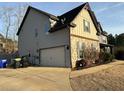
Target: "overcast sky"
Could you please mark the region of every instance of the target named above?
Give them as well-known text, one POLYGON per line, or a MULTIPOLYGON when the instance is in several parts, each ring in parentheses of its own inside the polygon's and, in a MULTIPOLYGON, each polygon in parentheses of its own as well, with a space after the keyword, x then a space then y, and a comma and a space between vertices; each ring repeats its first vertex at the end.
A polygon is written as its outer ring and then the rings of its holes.
MULTIPOLYGON (((95 3, 97 2, 93 3, 94 2, 90 3, 90 5, 92 9, 95 13, 98 20, 98 22, 99 20, 101 24, 103 28, 103 29, 109 33, 116 34, 124 33, 124 3, 108 3, 110 2, 104 3, 95 3)), ((67 3, 44 3, 40 2, 42 3, 28 3, 28 4, 37 8, 41 10, 43 10, 49 13, 56 15, 60 15, 78 6, 79 5, 80 5, 84 2, 79 2, 69 3, 65 2, 67 3)), ((5 6, 11 6, 9 7, 13 6, 15 7, 19 5, 20 4, 24 4, 22 3, 0 3, 0 7, 5 6)))

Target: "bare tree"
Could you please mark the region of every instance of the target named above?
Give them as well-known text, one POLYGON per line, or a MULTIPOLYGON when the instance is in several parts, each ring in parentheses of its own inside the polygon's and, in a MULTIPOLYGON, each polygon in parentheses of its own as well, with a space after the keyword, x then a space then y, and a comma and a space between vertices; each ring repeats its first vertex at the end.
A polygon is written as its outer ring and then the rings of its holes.
POLYGON ((15 22, 13 35, 14 45, 16 45, 15 42, 16 39, 17 41, 16 37, 17 39, 16 34, 17 32, 21 23, 27 9, 28 5, 26 2, 26 4, 22 4, 21 6, 21 4, 16 8, 14 16, 15 17, 15 21, 14 24, 15 22))
POLYGON ((0 8, 0 18, 2 22, 3 26, 3 31, 4 29, 5 34, 4 34, 6 38, 8 38, 9 32, 10 30, 12 35, 13 32, 14 36, 16 34, 21 22, 23 18, 25 13, 28 6, 27 2, 26 4, 19 4, 19 5, 15 7, 11 7, 9 6, 0 8))
POLYGON ((28 5, 26 2, 25 4, 21 4, 17 6, 14 10, 14 12, 12 16, 14 17, 14 21, 13 26, 14 24, 13 29, 13 40, 16 40, 14 39, 18 40, 17 39, 16 34, 21 23, 27 9, 28 5))
POLYGON ((0 8, 0 20, 2 23, 2 29, 1 29, 4 33, 4 34, 6 41, 6 46, 8 46, 8 41, 7 43, 8 38, 10 38, 15 42, 16 39, 17 41, 16 36, 16 34, 20 25, 21 22, 28 6, 29 5, 22 3, 24 4, 19 4, 18 6, 14 7, 7 6, 5 7, 0 8), (11 35, 10 36, 10 37, 7 36, 11 35))
POLYGON ((7 7, 3 7, 1 13, 2 11, 2 19, 3 29, 5 33, 5 37, 7 40, 8 36, 8 33, 10 29, 11 25, 12 27, 11 21, 11 17, 13 9, 14 8, 7 7))

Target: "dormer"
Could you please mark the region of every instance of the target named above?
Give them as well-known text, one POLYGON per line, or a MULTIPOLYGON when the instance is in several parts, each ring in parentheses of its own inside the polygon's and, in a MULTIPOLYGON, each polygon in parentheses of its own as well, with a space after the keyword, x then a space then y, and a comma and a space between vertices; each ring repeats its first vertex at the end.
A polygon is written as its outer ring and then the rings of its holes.
POLYGON ((56 23, 57 21, 54 20, 50 18, 49 17, 50 25, 52 28, 56 23))

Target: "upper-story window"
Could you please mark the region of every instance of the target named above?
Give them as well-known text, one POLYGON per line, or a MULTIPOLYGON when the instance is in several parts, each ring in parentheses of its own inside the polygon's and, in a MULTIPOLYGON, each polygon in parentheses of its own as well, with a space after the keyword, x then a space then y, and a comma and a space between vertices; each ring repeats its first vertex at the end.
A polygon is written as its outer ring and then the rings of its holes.
POLYGON ((38 35, 38 31, 39 30, 35 29, 35 37, 39 36, 38 35))
POLYGON ((90 32, 90 22, 89 22, 85 20, 83 20, 84 30, 86 32, 90 32))
POLYGON ((102 36, 102 43, 107 43, 107 41, 106 36, 102 36))

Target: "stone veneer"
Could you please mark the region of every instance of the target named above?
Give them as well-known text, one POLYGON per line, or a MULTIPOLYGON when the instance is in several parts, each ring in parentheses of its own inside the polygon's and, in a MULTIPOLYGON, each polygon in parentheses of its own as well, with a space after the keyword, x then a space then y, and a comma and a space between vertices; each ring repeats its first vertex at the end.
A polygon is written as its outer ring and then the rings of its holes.
POLYGON ((94 40, 87 39, 83 38, 85 39, 82 38, 71 36, 71 40, 70 38, 71 42, 71 56, 72 68, 76 67, 75 66, 75 65, 77 58, 77 42, 79 41, 85 43, 85 47, 91 46, 91 44, 95 44, 97 50, 99 51, 100 50, 99 43, 96 39, 96 41, 94 40))

